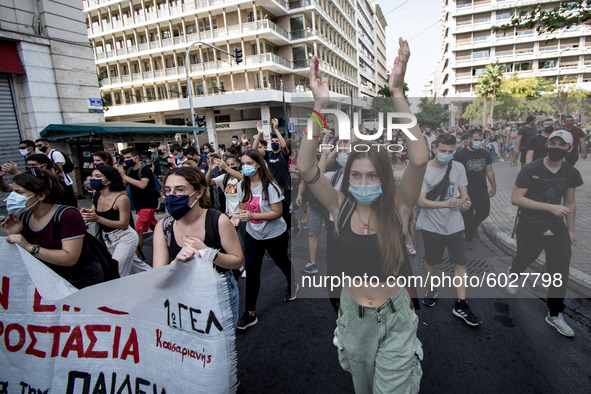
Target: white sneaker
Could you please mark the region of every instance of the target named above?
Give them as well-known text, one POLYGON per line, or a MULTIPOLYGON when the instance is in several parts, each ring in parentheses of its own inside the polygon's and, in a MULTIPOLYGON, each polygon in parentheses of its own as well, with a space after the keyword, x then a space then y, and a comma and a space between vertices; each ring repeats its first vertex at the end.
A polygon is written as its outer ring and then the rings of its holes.
POLYGON ((338 348, 338 340, 336 336, 336 334, 333 338, 333 342, 332 342, 334 346, 338 348))
POLYGON ((408 251, 409 255, 416 255, 417 253, 415 248, 414 245, 410 244, 406 244, 406 247, 408 251))
POLYGON ((566 337, 571 337, 571 338, 575 336, 574 332, 570 326, 565 322, 564 318, 563 313, 559 313, 558 316, 550 316, 549 312, 545 319, 547 323, 554 327, 559 333, 566 337))

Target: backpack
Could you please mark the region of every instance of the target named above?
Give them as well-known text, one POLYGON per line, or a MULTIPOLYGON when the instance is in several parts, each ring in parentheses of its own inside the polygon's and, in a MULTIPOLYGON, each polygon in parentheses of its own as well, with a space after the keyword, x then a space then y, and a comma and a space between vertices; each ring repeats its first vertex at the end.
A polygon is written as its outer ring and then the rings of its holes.
MULTIPOLYGON (((160 181, 157 176, 153 171, 152 173, 153 180, 151 189, 154 193, 158 194, 158 197, 160 197, 161 187, 162 189, 160 181)), ((138 174, 141 180, 141 175, 143 168, 148 167, 144 164, 143 163, 138 171, 138 174)), ((126 174, 128 177, 132 169, 131 167, 127 169, 126 174)))
POLYGON ((65 160, 65 162, 62 166, 62 172, 66 174, 71 173, 74 169, 74 165, 69 156, 69 155, 66 154, 60 151, 55 150, 57 149, 52 149, 51 153, 50 151, 50 157, 51 159, 55 164, 55 160, 53 158, 53 152, 57 151, 57 152, 61 153, 65 160))
MULTIPOLYGON (((343 201, 338 214, 337 221, 339 234, 344 230, 345 225, 350 219, 356 208, 356 201, 350 196, 343 201)), ((409 277, 414 275, 410 262, 410 258, 407 250, 405 246, 406 242, 405 236, 402 232, 402 224, 397 212, 400 230, 399 234, 403 251, 404 261, 400 268, 399 276, 401 275, 409 277)), ((406 289, 412 301, 415 310, 421 309, 420 308, 418 293, 418 289, 415 287, 409 287, 408 285, 406 289)))

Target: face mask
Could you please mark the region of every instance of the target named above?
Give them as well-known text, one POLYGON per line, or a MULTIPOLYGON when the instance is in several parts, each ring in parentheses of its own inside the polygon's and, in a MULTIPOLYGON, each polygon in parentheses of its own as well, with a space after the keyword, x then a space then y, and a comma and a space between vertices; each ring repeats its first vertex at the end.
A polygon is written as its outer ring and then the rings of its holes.
POLYGON ((243 165, 241 170, 242 174, 248 177, 252 176, 256 173, 257 169, 253 166, 247 165, 243 165))
POLYGON ((363 205, 369 205, 376 201, 382 194, 381 182, 378 184, 364 186, 353 184, 349 184, 349 191, 357 201, 359 203, 363 205))
POLYGON ((239 167, 235 166, 234 166, 230 167, 230 168, 235 171, 239 171, 239 167))
POLYGON ((344 168, 346 165, 348 158, 347 154, 345 153, 338 153, 337 156, 336 160, 339 165, 344 168))
POLYGON ((100 179, 90 179, 90 185, 93 190, 97 190, 98 191, 103 189, 106 185, 102 183, 102 180, 100 179))
POLYGON ((19 149, 19 153, 23 156, 27 156, 28 152, 29 154, 29 149, 27 148, 23 149, 19 149))
POLYGON ((237 143, 237 141, 233 140, 232 143, 232 145, 236 145, 237 143))
POLYGON ((197 198, 189 207, 189 198, 197 192, 197 190, 189 195, 170 195, 165 198, 164 204, 167 211, 175 220, 179 220, 187 214, 192 208, 198 200, 197 198))
POLYGON ((400 155, 400 160, 405 161, 408 159, 408 154, 404 154, 400 155))
POLYGON ((431 132, 429 131, 426 132, 427 135, 431 135, 431 132))
POLYGON ((175 157, 174 155, 175 159, 179 160, 180 158, 181 160, 181 155, 175 155, 175 157))
POLYGON ((441 164, 447 164, 453 159, 453 155, 446 155, 441 153, 437 153, 436 157, 438 162, 441 164))
POLYGON ((277 150, 279 149, 279 143, 273 142, 271 145, 272 150, 276 151, 277 150))
POLYGON ((104 163, 96 162, 94 164, 95 169, 96 168, 97 168, 104 165, 104 163))
POLYGON ((38 200, 33 204, 29 207, 26 206, 27 201, 31 198, 35 196, 35 195, 28 197, 12 192, 8 197, 6 201, 6 208, 8 212, 16 216, 18 216, 34 207, 40 200, 38 200))
POLYGON ((40 148, 37 148, 42 152, 44 153, 47 152, 48 146, 44 146, 40 148))
POLYGON ((481 141, 472 141, 472 145, 473 149, 481 149, 482 147, 483 142, 481 141))
POLYGON ((204 148, 203 151, 205 153, 209 153, 209 149, 208 148, 204 148))
POLYGON ((566 154, 567 155, 568 151, 560 148, 546 148, 547 153, 550 160, 558 162, 565 158, 566 154))
POLYGON ((155 153, 155 149, 150 149, 149 152, 154 153, 155 153))
POLYGON ((125 166, 129 167, 133 167, 135 165, 135 161, 132 159, 128 159, 124 161, 125 166))
POLYGON ((568 128, 572 128, 574 126, 574 122, 565 122, 565 127, 568 128))

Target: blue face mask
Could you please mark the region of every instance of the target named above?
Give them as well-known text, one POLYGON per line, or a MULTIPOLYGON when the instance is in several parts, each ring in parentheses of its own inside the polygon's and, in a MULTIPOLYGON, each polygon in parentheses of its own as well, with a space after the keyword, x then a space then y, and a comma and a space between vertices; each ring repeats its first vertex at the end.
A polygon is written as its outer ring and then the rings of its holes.
POLYGON ((447 164, 453 159, 453 155, 446 155, 441 153, 437 153, 437 157, 436 155, 437 161, 441 164, 447 164))
POLYGON ((32 197, 36 196, 35 195, 28 197, 19 194, 14 192, 11 192, 6 201, 6 208, 8 212, 16 216, 18 216, 26 211, 30 209, 37 204, 40 200, 36 202, 29 207, 26 206, 27 201, 32 197))
POLYGON ((483 141, 472 141, 472 148, 475 149, 481 149, 483 144, 483 141))
POLYGON ((92 178, 94 179, 90 179, 90 185, 93 190, 97 190, 98 191, 103 189, 106 185, 102 183, 102 180, 100 179, 96 179, 92 178))
POLYGON ((132 159, 128 159, 124 161, 125 166, 129 167, 133 167, 135 165, 135 161, 132 159))
POLYGON ((346 165, 348 158, 347 153, 342 153, 342 152, 337 154, 336 160, 339 165, 344 168, 346 165))
POLYGON ((174 155, 175 159, 179 160, 180 158, 181 160, 181 155, 175 155, 175 157, 174 155))
POLYGON ((275 151, 279 149, 279 144, 280 143, 274 142, 270 144, 272 145, 271 146, 272 150, 274 150, 275 151))
POLYGON ((370 205, 374 202, 381 196, 383 192, 381 187, 381 183, 376 184, 364 186, 354 184, 350 184, 348 189, 349 191, 357 201, 359 203, 363 205, 370 205))
POLYGON ((188 195, 172 195, 166 196, 164 203, 165 207, 167 211, 175 220, 179 220, 187 214, 192 208, 198 200, 197 198, 193 203, 194 204, 189 205, 189 198, 198 191, 196 191, 188 195))
POLYGON ((204 148, 203 151, 205 153, 209 153, 209 149, 208 148, 204 148))
POLYGON ((232 140, 232 145, 236 145, 237 143, 237 141, 236 140, 232 140))
POLYGON ((247 165, 243 165, 241 170, 242 174, 248 177, 252 176, 256 173, 257 169, 253 166, 247 165))
POLYGON ((239 171, 239 168, 237 166, 234 166, 230 167, 230 168, 235 171, 239 171))

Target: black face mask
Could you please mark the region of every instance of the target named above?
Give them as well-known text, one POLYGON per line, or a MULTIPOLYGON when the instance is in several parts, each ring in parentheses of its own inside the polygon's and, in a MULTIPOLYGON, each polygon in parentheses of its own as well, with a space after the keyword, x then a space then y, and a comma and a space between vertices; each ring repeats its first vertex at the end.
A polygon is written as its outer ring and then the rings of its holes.
POLYGON ((546 148, 547 153, 550 160, 558 162, 565 158, 566 154, 567 155, 568 151, 560 148, 546 148))
POLYGON ((45 153, 46 151, 47 153, 48 147, 49 146, 45 146, 38 148, 39 150, 45 153))

